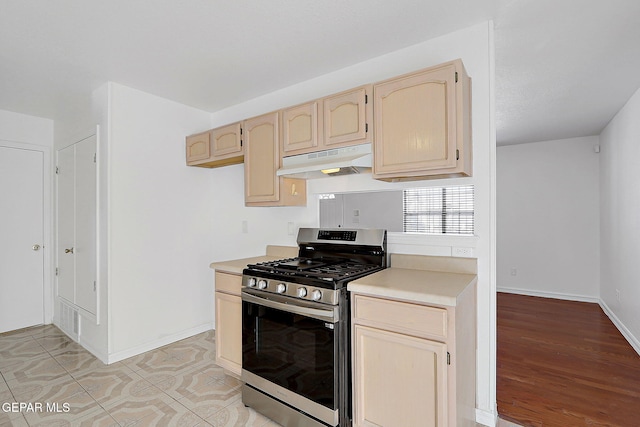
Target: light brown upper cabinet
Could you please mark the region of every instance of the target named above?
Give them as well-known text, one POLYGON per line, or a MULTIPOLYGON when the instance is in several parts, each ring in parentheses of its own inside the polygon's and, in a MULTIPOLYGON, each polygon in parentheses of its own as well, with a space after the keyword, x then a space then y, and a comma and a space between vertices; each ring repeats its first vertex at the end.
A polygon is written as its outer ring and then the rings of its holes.
POLYGON ((372 123, 373 109, 370 100, 372 92, 372 86, 368 85, 354 89, 327 97, 323 99, 324 146, 327 148, 332 148, 357 144, 371 142, 371 137, 369 133, 369 124, 372 123))
POLYGON ((276 176, 276 171, 280 167, 281 159, 279 148, 279 112, 275 112, 246 120, 243 125, 245 146, 245 206, 306 206, 306 180, 285 178, 276 176))
POLYGON ((282 155, 286 156, 305 153, 318 150, 318 146, 321 139, 321 113, 318 100, 282 110, 282 155))
POLYGON ((187 154, 187 165, 192 166, 206 167, 210 168, 224 166, 243 162, 243 148, 241 123, 235 123, 194 135, 188 136, 186 140, 187 154))
POLYGON ((390 181, 412 179, 421 179, 471 175, 471 153, 470 80, 460 59, 414 73, 405 75, 378 83, 374 85, 374 121, 375 125, 373 178, 390 181))
POLYGON ((210 138, 210 131, 192 135, 186 137, 186 159, 187 165, 197 165, 200 163, 206 162, 211 156, 210 138))
POLYGON ((372 85, 368 85, 329 96, 325 98, 282 110, 282 143, 281 148, 283 157, 359 144, 372 141, 368 123, 372 123, 373 109, 370 100, 373 91, 372 85))

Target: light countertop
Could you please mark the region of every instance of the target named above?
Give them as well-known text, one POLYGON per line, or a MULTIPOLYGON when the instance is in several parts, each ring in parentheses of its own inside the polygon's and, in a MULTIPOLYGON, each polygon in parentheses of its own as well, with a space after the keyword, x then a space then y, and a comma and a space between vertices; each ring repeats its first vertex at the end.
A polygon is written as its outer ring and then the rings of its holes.
MULTIPOLYGON (((383 298, 390 298, 421 303, 450 306, 456 306, 458 297, 468 286, 477 282, 475 259, 456 259, 449 257, 435 257, 392 254, 389 268, 353 281, 348 284, 348 291, 383 298)), ((210 264, 211 268, 221 272, 241 275, 244 268, 249 264, 272 261, 297 256, 298 247, 268 246, 266 255, 246 258, 215 262, 210 264)))
POLYGON ((421 303, 450 306, 456 306, 458 297, 468 286, 477 283, 477 276, 474 272, 475 259, 469 261, 470 268, 451 268, 455 271, 433 271, 445 269, 451 260, 439 257, 430 257, 410 256, 409 263, 406 256, 399 255, 395 260, 392 254, 391 261, 391 267, 381 271, 353 281, 348 284, 348 290, 356 293, 385 298, 391 298, 421 303), (410 266, 413 268, 398 268, 393 265, 410 266))

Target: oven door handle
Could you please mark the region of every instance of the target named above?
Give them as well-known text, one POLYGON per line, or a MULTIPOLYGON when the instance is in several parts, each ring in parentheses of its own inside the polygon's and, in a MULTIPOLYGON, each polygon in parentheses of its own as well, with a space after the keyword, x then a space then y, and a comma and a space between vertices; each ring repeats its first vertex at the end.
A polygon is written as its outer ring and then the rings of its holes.
POLYGON ((278 295, 269 295, 269 299, 257 295, 249 292, 248 290, 242 290, 242 301, 243 301, 284 311, 333 323, 339 322, 339 317, 338 310, 334 308, 328 309, 321 309, 286 303, 286 297, 282 297, 278 295))

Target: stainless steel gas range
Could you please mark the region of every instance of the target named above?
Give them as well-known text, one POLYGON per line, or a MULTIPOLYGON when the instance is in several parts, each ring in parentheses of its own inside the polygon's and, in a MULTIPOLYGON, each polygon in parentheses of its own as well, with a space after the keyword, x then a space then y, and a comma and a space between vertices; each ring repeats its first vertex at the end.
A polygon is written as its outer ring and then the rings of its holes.
POLYGON ((386 231, 365 229, 331 229, 301 228, 297 240, 299 251, 298 257, 250 265, 243 272, 242 305, 242 357, 243 403, 253 408, 286 427, 298 427, 351 426, 350 304, 347 289, 348 282, 386 268, 386 231))

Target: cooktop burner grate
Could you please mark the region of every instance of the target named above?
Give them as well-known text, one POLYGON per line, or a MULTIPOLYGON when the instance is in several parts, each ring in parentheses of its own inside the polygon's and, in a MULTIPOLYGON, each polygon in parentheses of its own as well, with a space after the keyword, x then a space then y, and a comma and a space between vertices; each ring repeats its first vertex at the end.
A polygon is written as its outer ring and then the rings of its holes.
POLYGON ((310 277, 325 280, 342 280, 374 270, 380 269, 380 265, 363 264, 349 260, 341 259, 319 259, 297 258, 291 258, 280 260, 260 263, 248 266, 248 268, 287 276, 310 277))

